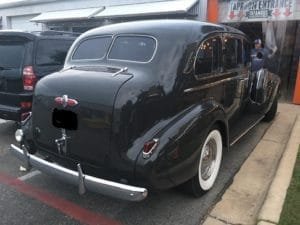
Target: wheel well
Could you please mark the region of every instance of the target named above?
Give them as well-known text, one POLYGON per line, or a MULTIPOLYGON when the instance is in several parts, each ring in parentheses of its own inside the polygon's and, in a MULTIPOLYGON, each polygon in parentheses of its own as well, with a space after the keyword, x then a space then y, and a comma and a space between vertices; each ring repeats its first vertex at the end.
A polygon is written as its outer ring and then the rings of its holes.
POLYGON ((215 126, 219 127, 222 137, 222 141, 224 146, 228 148, 229 147, 228 138, 228 132, 227 125, 222 121, 217 121, 214 123, 214 127, 215 126))

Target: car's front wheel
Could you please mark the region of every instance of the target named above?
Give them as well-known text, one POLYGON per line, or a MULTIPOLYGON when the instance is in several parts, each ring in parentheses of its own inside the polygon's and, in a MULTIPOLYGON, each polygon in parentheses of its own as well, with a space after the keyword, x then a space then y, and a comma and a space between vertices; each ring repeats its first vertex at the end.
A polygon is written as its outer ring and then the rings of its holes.
POLYGON ((189 191, 196 197, 200 197, 204 193, 212 188, 218 175, 221 163, 222 157, 223 148, 222 137, 219 129, 215 128, 210 131, 205 140, 202 146, 198 167, 198 174, 194 177, 187 183, 189 191))

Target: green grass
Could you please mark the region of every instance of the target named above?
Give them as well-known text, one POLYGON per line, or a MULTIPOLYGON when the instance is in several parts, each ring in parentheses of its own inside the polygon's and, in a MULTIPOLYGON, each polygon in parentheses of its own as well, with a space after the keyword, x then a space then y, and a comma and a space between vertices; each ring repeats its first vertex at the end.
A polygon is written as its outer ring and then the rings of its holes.
POLYGON ((297 159, 294 170, 292 180, 289 187, 287 194, 279 223, 279 225, 299 225, 300 223, 300 146, 299 148, 297 158, 297 159))

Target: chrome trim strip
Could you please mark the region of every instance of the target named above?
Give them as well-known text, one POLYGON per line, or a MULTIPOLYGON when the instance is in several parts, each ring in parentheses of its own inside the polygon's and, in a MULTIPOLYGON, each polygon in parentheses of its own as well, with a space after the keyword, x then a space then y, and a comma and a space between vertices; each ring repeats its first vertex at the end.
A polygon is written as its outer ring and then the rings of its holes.
POLYGON ((129 68, 126 67, 122 68, 118 71, 111 75, 113 77, 114 77, 120 74, 121 73, 126 72, 129 70, 127 69, 129 68))
POLYGON ((29 153, 27 151, 20 148, 12 144, 10 147, 10 149, 15 156, 21 160, 27 162, 29 165, 34 167, 43 172, 53 176, 66 182, 75 185, 79 187, 79 191, 82 193, 86 190, 99 193, 108 196, 125 200, 132 201, 140 201, 146 198, 148 194, 148 192, 146 188, 132 186, 111 181, 87 175, 82 172, 80 165, 77 165, 78 171, 74 171, 53 163, 47 161, 29 153))
POLYGON ((260 122, 264 117, 265 116, 261 116, 258 120, 247 129, 239 136, 230 143, 230 146, 232 146, 237 142, 245 135, 260 122))
POLYGON ((197 81, 202 81, 218 78, 224 77, 229 75, 232 75, 231 77, 229 78, 233 77, 232 78, 236 77, 236 75, 233 75, 231 74, 235 73, 239 73, 242 74, 238 76, 241 80, 242 78, 239 77, 245 77, 245 78, 248 77, 248 73, 246 72, 245 72, 244 68, 241 69, 239 68, 235 70, 231 70, 230 72, 226 72, 212 73, 214 72, 210 73, 214 75, 205 76, 201 77, 203 75, 194 75, 197 81))
POLYGON ((242 74, 241 76, 237 76, 223 79, 218 81, 206 84, 191 88, 186 89, 185 88, 184 93, 188 93, 197 91, 209 88, 232 80, 238 80, 247 79, 247 77, 244 77, 242 74))

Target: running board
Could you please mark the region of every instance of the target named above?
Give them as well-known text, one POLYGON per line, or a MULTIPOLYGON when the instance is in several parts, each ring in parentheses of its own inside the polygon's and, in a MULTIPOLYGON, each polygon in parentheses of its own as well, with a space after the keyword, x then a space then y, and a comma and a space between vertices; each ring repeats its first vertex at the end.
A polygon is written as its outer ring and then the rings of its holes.
POLYGON ((261 122, 261 120, 265 117, 264 115, 262 116, 254 123, 248 128, 240 135, 236 138, 230 143, 230 146, 232 146, 237 142, 245 135, 260 122, 261 122))

